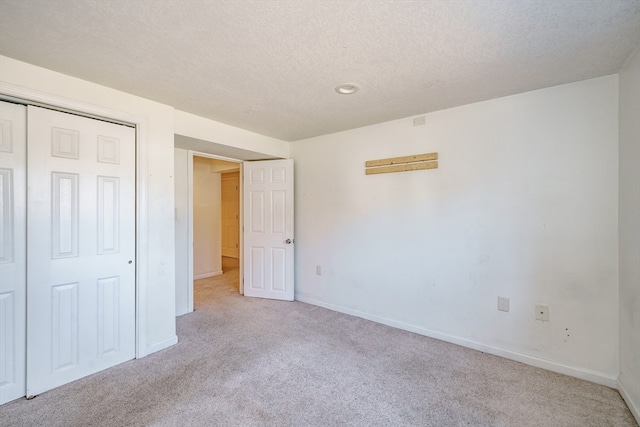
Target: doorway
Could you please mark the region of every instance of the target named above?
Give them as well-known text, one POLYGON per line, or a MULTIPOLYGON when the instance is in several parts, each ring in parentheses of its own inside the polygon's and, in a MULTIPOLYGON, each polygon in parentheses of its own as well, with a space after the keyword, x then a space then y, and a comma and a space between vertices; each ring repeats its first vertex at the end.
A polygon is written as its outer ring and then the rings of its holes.
POLYGON ((294 248, 293 219, 293 161, 289 159, 279 159, 241 149, 186 137, 176 134, 174 139, 175 229, 175 287, 176 317, 192 312, 194 305, 193 282, 194 237, 193 220, 193 156, 232 162, 239 166, 239 252, 238 287, 240 295, 289 300, 294 298, 293 252, 294 248), (238 157, 233 158, 216 155, 219 151, 238 157), (251 238, 243 231, 246 226, 251 238), (245 292, 249 287, 252 291, 249 295, 245 292), (259 242, 261 236, 267 237, 259 242))
MULTIPOLYGON (((228 270, 238 267, 239 251, 239 164, 219 159, 193 155, 193 256, 194 296, 196 288, 203 285, 203 280, 225 274, 228 270)), ((199 302, 194 297, 194 310, 199 302)), ((201 297, 207 294, 200 292, 201 297)))
MULTIPOLYGON (((241 161, 179 148, 175 148, 176 258, 176 316, 194 311, 194 287, 197 281, 214 278, 224 274, 225 270, 237 268, 236 274, 240 276, 241 218, 240 196, 241 186, 241 161)), ((238 280, 237 291, 242 294, 241 285, 242 281, 238 280)))

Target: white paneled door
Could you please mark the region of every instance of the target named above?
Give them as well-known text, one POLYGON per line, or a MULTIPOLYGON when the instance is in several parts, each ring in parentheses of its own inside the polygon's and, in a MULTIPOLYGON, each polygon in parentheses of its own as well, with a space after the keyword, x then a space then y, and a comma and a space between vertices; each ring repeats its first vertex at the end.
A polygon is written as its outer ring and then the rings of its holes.
POLYGON ((25 395, 25 378, 26 262, 26 107, 0 101, 0 405, 25 395))
POLYGON ((28 112, 27 273, 27 378, 26 395, 31 396, 117 364, 135 358, 135 130, 129 127, 36 107, 28 106, 28 112))
POLYGON ((244 239, 243 245, 244 259, 244 296, 250 296, 293 301, 294 297, 294 256, 293 159, 247 162, 243 163, 243 185, 244 239))

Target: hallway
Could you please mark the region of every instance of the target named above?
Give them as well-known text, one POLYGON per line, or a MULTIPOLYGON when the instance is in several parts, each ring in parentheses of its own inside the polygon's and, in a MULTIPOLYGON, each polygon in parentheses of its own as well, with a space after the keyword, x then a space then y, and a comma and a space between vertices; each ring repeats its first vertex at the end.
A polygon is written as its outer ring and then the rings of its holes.
POLYGON ((239 259, 227 257, 222 257, 222 264, 223 274, 221 275, 200 279, 194 281, 194 310, 196 311, 210 304, 221 292, 230 293, 235 293, 239 295, 239 259))

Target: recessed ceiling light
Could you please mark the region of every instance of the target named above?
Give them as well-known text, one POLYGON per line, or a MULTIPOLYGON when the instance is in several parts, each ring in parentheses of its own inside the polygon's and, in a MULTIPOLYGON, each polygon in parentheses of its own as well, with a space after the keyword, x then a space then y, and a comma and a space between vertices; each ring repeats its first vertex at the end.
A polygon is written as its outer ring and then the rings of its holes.
POLYGON ((338 94, 347 95, 353 94, 359 91, 359 87, 355 84, 349 83, 345 83, 347 84, 342 84, 336 87, 335 89, 338 94))

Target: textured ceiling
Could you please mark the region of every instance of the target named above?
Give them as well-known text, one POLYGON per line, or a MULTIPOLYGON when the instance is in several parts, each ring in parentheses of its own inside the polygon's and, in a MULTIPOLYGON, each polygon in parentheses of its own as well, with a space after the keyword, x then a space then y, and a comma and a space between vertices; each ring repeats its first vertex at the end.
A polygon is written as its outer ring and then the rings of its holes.
POLYGON ((292 141, 536 89, 616 73, 640 41, 640 0, 546 1, 542 0, 412 1, 302 1, 108 0, 65 1, 0 0, 0 54, 171 105, 178 109, 272 137, 292 141), (347 82, 357 83, 362 89, 354 96, 337 95, 335 85, 347 82))

